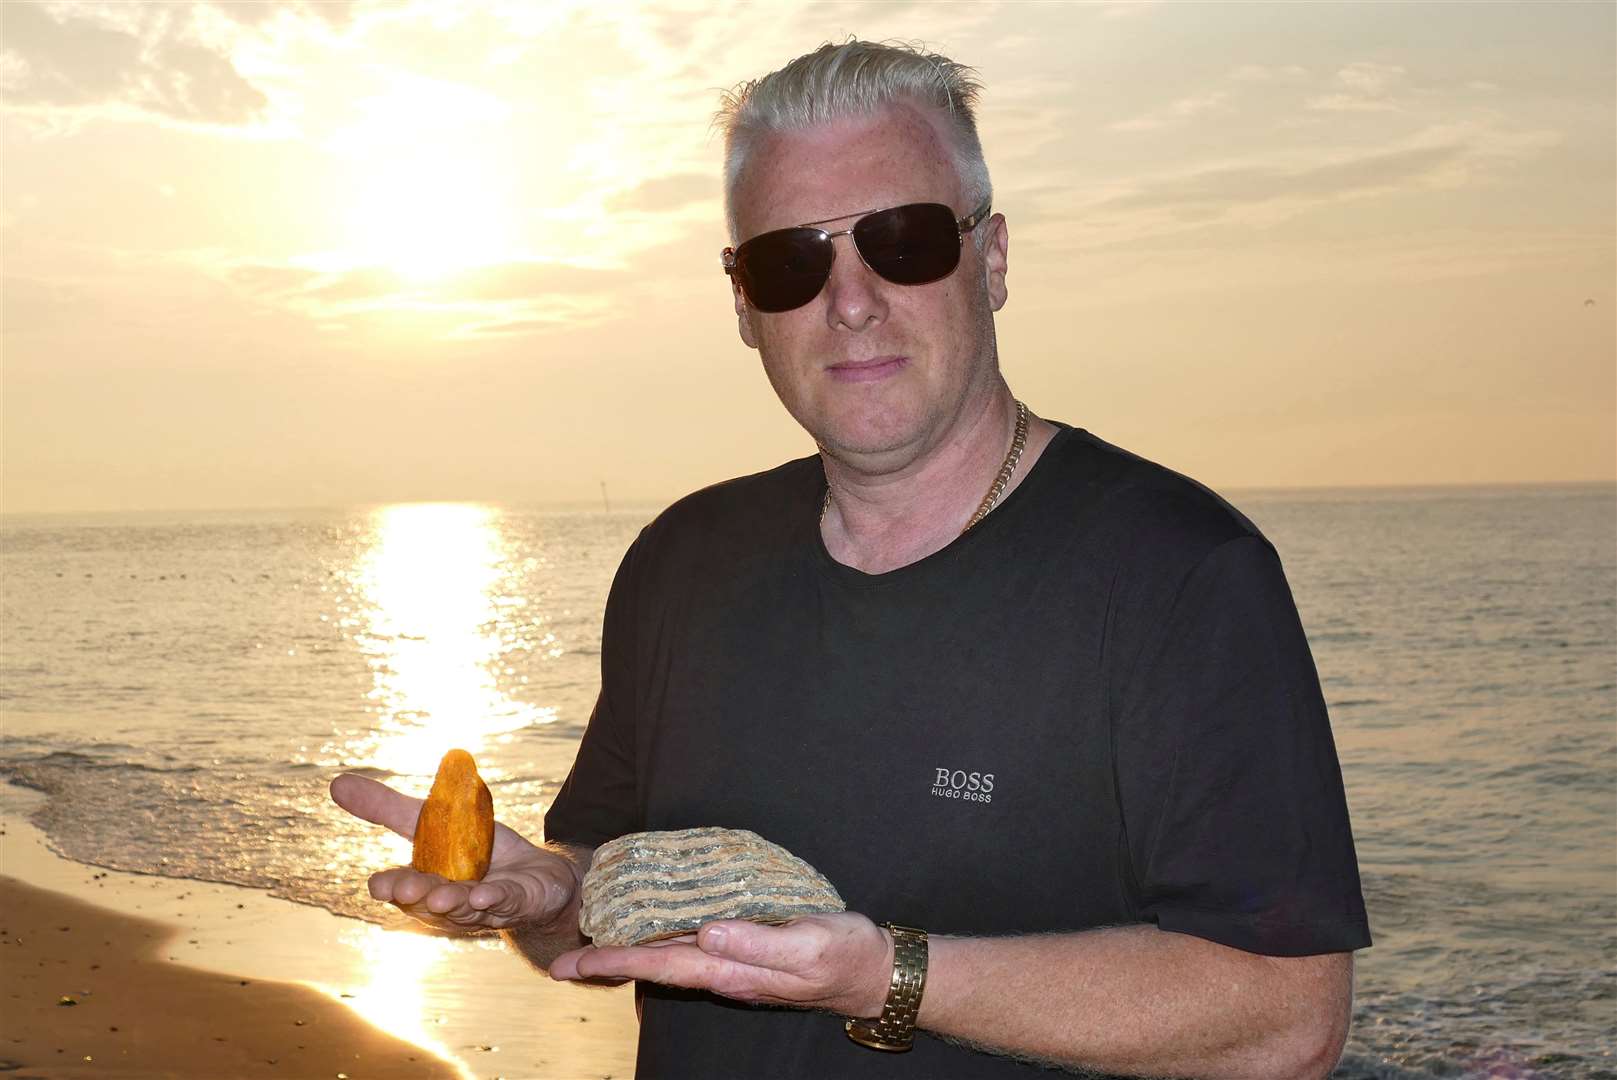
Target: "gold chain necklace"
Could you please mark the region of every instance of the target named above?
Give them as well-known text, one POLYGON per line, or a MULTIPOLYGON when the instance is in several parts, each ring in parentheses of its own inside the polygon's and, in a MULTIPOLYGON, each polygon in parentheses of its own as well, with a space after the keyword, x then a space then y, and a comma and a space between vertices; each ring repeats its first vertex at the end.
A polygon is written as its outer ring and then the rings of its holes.
MULTIPOLYGON (((1016 400, 1017 417, 1011 446, 997 476, 978 508, 961 531, 962 536, 982 520, 997 505, 1016 470, 1025 447, 1029 423, 1029 410, 1023 402, 1016 400)), ((818 519, 823 523, 832 501, 832 492, 829 483, 818 519)))

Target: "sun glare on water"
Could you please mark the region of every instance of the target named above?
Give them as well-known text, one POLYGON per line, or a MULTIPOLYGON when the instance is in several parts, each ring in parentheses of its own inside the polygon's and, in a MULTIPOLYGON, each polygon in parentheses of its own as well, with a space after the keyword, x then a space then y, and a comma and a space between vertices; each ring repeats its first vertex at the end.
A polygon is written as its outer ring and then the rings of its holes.
POLYGON ((375 725, 342 751, 346 761, 365 761, 396 773, 432 776, 443 753, 456 746, 477 755, 492 738, 554 718, 554 711, 513 699, 501 689, 497 675, 506 647, 502 584, 510 571, 497 512, 488 507, 462 504, 408 504, 383 507, 374 513, 372 546, 355 567, 354 580, 366 602, 363 630, 356 639, 369 658, 375 683, 370 695, 380 713, 375 725))
MULTIPOLYGON (((368 542, 346 575, 362 602, 354 617, 355 639, 371 666, 377 720, 337 748, 340 759, 423 779, 432 777, 444 752, 457 746, 477 755, 513 731, 554 719, 555 711, 517 700, 501 690, 499 677, 509 650, 521 647, 520 595, 514 595, 512 555, 496 508, 472 504, 403 504, 380 507, 372 513, 368 542)), ((464 1078, 477 1075, 441 1038, 446 1015, 463 1007, 456 981, 439 977, 471 943, 356 924, 343 932, 343 942, 361 958, 366 981, 358 986, 317 985, 381 1030, 417 1045, 451 1063, 464 1078)), ((389 863, 409 862, 410 842, 388 833, 389 863)), ((493 783, 499 773, 484 766, 484 777, 493 783)))

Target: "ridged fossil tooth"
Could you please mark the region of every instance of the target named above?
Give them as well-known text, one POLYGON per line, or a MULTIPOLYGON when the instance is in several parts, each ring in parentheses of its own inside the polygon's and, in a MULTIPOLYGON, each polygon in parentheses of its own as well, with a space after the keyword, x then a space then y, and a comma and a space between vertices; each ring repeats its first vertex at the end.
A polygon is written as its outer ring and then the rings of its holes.
POLYGON ((599 847, 582 884, 580 927, 598 946, 639 944, 690 932, 715 919, 739 919, 778 924, 809 914, 844 911, 847 907, 831 883, 808 863, 750 831, 705 827, 627 834, 599 847))

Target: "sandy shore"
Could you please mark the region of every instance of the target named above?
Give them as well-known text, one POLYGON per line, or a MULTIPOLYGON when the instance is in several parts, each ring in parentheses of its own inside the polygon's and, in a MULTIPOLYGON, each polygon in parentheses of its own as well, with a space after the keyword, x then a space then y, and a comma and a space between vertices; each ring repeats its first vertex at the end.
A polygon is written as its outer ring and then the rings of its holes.
POLYGON ((99 870, 50 853, 42 834, 20 815, 16 789, 0 796, 0 1075, 20 1077, 274 1077, 319 1080, 369 1077, 594 1080, 632 1076, 636 1027, 630 990, 588 990, 553 982, 529 969, 494 939, 460 941, 383 929, 243 888, 99 870))
POLYGON ((167 961, 164 951, 178 931, 157 921, 120 915, 5 877, 0 879, 0 991, 5 1001, 0 1067, 15 1067, 15 1074, 60 1077, 127 1076, 240 1077, 252 1076, 452 1078, 458 1069, 413 1045, 380 1032, 315 990, 293 984, 236 978, 167 961))

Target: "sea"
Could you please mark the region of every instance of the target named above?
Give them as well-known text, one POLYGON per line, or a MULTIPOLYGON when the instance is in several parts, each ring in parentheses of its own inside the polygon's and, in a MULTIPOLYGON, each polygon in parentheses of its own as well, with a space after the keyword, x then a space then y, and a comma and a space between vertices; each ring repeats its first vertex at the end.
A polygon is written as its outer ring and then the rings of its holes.
MULTIPOLYGON (((60 854, 88 865, 249 887, 356 919, 386 920, 364 890, 369 872, 408 858, 408 845, 336 810, 325 791, 336 772, 355 770, 422 794, 444 749, 459 745, 476 755, 504 821, 532 836, 568 769, 597 691, 602 606, 618 561, 656 507, 547 508, 477 504, 408 504, 300 511, 0 517, 0 779, 35 790, 33 819, 60 854)), ((1375 944, 1358 957, 1354 1028, 1337 1078, 1511 1077, 1617 1078, 1617 486, 1523 487, 1226 492, 1279 547, 1331 708, 1375 944)))

